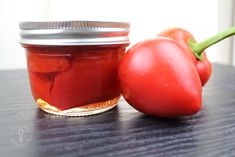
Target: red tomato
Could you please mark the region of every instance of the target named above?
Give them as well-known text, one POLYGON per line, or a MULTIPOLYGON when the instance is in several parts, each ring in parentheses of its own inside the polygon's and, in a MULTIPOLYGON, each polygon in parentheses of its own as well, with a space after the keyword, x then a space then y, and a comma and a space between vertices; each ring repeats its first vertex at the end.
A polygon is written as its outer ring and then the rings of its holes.
POLYGON ((195 114, 200 110, 202 98, 201 99, 202 88, 199 75, 190 55, 184 52, 184 49, 176 42, 168 38, 159 37, 138 43, 128 50, 128 51, 124 56, 119 67, 119 76, 122 94, 129 104, 139 111, 149 115, 164 117, 175 117, 195 114))

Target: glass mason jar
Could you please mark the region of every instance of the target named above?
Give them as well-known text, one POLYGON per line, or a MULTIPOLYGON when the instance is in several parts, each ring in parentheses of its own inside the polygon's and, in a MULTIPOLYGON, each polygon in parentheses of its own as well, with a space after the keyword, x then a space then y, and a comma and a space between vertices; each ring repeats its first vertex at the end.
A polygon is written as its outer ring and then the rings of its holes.
POLYGON ((128 46, 129 42, 128 34, 130 25, 124 22, 112 22, 90 21, 59 21, 55 22, 20 22, 21 45, 26 49, 27 65, 32 94, 36 102, 41 109, 49 113, 66 116, 84 116, 96 114, 109 110, 116 106, 120 96, 120 89, 118 81, 118 67, 120 60, 125 52, 125 48, 128 46))

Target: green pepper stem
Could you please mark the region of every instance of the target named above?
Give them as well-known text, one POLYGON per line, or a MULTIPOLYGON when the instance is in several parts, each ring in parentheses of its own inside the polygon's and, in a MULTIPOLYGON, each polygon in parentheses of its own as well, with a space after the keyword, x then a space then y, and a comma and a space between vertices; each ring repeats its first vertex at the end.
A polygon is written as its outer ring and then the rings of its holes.
POLYGON ((207 39, 201 42, 197 43, 191 39, 189 40, 189 44, 191 48, 197 59, 202 60, 203 60, 203 56, 202 54, 204 50, 210 46, 215 44, 226 38, 231 37, 229 36, 235 35, 235 27, 231 27, 224 31, 219 33, 218 34, 207 39))

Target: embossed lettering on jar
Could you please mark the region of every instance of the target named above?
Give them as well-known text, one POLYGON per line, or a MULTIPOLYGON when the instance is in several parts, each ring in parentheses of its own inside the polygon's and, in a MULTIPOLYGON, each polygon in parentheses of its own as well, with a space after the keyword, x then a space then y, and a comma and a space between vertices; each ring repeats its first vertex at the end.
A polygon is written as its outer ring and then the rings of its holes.
POLYGON ((129 43, 128 35, 130 24, 123 22, 109 22, 87 21, 62 21, 60 22, 24 22, 20 23, 21 35, 21 44, 26 50, 27 64, 32 94, 36 102, 41 109, 47 112, 54 114, 68 116, 82 116, 95 114, 103 112, 115 107, 120 96, 120 89, 117 75, 119 62, 123 55, 126 47, 129 43))

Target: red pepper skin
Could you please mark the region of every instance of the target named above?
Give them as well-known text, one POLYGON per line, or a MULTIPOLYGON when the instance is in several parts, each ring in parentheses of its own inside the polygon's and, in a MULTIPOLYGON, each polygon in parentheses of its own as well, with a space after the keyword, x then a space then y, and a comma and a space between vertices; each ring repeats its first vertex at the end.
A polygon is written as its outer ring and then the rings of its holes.
POLYGON ((139 111, 148 115, 163 117, 176 117, 190 115, 197 113, 201 109, 202 97, 201 99, 202 89, 201 82, 196 68, 190 56, 179 44, 179 43, 169 38, 158 37, 156 38, 147 40, 138 43, 128 50, 124 56, 119 66, 119 77, 122 94, 129 104, 139 111))
POLYGON ((207 59, 206 54, 205 52, 202 53, 204 57, 203 61, 197 60, 189 45, 189 41, 191 38, 194 42, 195 40, 192 34, 185 30, 181 28, 172 28, 162 32, 157 36, 160 36, 167 37, 172 39, 179 43, 185 50, 185 52, 186 52, 191 55, 191 57, 195 65, 201 80, 202 86, 204 86, 209 79, 211 75, 212 71, 212 67, 210 61, 207 59))

